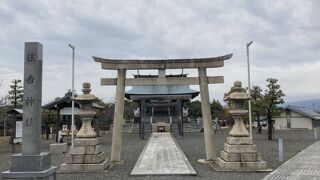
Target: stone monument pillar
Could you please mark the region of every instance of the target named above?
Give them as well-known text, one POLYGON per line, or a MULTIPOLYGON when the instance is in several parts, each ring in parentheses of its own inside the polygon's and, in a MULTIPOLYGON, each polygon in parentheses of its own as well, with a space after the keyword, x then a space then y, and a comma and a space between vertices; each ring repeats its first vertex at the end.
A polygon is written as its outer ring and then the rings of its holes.
POLYGON ((81 109, 79 113, 79 117, 82 121, 82 125, 80 129, 76 135, 76 139, 74 142, 74 147, 70 147, 70 153, 66 155, 65 162, 60 166, 60 170, 64 172, 73 172, 96 171, 103 171, 108 167, 109 161, 107 160, 104 152, 102 152, 101 139, 92 128, 91 123, 96 113, 96 112, 92 110, 92 103, 98 100, 94 95, 90 94, 91 89, 90 88, 90 83, 83 83, 83 90, 82 88, 83 93, 74 99, 75 101, 80 103, 81 109))
POLYGON ((2 173, 2 179, 55 179, 56 167, 51 167, 50 153, 41 153, 40 145, 41 129, 41 111, 42 89, 42 71, 43 49, 42 43, 34 42, 26 42, 25 45, 24 70, 24 87, 23 110, 23 132, 22 153, 11 156, 11 165, 10 170, 2 173))
POLYGON ((224 144, 224 149, 221 153, 221 157, 217 158, 217 163, 221 168, 226 170, 243 171, 257 171, 266 170, 266 162, 261 160, 261 156, 260 153, 257 153, 257 147, 253 143, 252 138, 249 137, 249 134, 243 123, 243 116, 248 113, 248 110, 244 109, 244 102, 250 99, 249 93, 248 95, 245 89, 241 87, 241 81, 236 81, 228 94, 227 98, 231 106, 229 112, 233 117, 235 122, 230 132, 229 131, 230 136, 227 139, 227 143, 224 144))

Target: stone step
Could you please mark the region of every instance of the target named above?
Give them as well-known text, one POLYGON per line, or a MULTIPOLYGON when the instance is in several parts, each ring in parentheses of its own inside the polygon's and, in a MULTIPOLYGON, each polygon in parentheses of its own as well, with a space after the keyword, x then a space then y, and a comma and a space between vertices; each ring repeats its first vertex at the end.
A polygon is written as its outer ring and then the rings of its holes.
POLYGON ((152 126, 152 131, 155 132, 156 132, 161 129, 158 128, 161 128, 162 130, 163 131, 170 132, 171 130, 171 124, 169 123, 157 122, 159 123, 153 123, 152 126))
POLYGON ((145 124, 145 132, 148 133, 152 132, 152 125, 150 124, 145 124))
POLYGON ((74 155, 81 155, 85 154, 89 155, 92 154, 92 155, 101 153, 102 151, 102 147, 101 145, 98 145, 94 146, 82 146, 74 147, 70 147, 70 151, 69 154, 74 155))
POLYGON ((110 166, 109 160, 106 160, 101 163, 97 164, 68 164, 64 163, 60 165, 60 171, 65 172, 82 172, 102 171, 106 169, 106 168, 110 166))
POLYGON ((233 170, 253 170, 265 170, 267 167, 266 161, 248 162, 228 162, 224 160, 221 158, 217 158, 217 163, 222 169, 233 170))
POLYGON ((223 151, 221 151, 221 158, 226 161, 231 162, 252 162, 261 161, 261 154, 259 153, 230 153, 223 151))
POLYGON ((174 133, 178 133, 179 132, 178 128, 178 124, 174 123, 172 123, 171 126, 171 132, 174 133))
POLYGON ((228 152, 229 153, 255 153, 257 152, 257 148, 256 145, 253 144, 249 145, 232 145, 225 143, 224 146, 224 151, 228 152))
POLYGON ((94 146, 100 144, 102 140, 102 138, 98 137, 94 138, 76 138, 75 142, 74 140, 74 145, 75 147, 80 146, 94 146))
POLYGON ((248 145, 253 144, 252 138, 248 137, 227 137, 227 143, 233 145, 248 145))
POLYGON ((140 124, 138 123, 132 123, 132 125, 129 131, 129 133, 136 134, 140 132, 140 124))
MULTIPOLYGON (((200 132, 203 126, 201 125, 203 124, 193 123, 184 123, 184 132, 200 132)), ((131 127, 126 131, 127 132, 135 134, 137 134, 139 133, 140 125, 139 123, 132 123, 131 127)), ((178 133, 178 125, 176 123, 172 123, 170 126, 170 131, 173 133, 178 133)), ((153 127, 149 124, 145 124, 145 132, 151 132, 152 128, 153 127)), ((122 131, 125 132, 124 130, 122 131)))
POLYGON ((68 164, 98 164, 104 161, 105 159, 105 153, 103 152, 96 155, 72 155, 70 154, 66 155, 65 159, 65 163, 68 164))

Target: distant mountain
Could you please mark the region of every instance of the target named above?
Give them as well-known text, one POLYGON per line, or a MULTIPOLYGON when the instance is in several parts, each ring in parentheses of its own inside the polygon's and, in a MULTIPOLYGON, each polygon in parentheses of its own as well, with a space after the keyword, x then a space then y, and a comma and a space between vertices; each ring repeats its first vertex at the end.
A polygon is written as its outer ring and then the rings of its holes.
POLYGON ((305 107, 306 108, 317 111, 319 112, 320 110, 320 98, 318 99, 311 99, 296 101, 287 102, 281 105, 283 107, 290 105, 293 106, 305 107))

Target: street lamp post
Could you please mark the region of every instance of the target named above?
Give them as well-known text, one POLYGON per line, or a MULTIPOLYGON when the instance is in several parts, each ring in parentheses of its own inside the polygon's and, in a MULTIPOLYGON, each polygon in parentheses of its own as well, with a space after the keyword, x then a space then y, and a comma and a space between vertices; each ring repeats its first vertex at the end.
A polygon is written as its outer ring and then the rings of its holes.
POLYGON ((3 128, 4 126, 3 130, 4 128, 3 135, 5 138, 6 134, 6 119, 3 119, 3 128))
MULTIPOLYGON (((249 47, 253 42, 254 41, 250 41, 250 42, 246 44, 247 56, 248 77, 248 93, 250 97, 251 95, 250 90, 251 92, 250 77, 250 70, 249 55, 249 47)), ((253 135, 252 137, 252 120, 251 105, 251 100, 250 98, 248 102, 249 110, 249 127, 250 137, 252 140, 253 135)))
POLYGON ((72 114, 71 120, 72 118, 71 127, 71 146, 74 147, 74 67, 75 51, 75 46, 74 46, 70 44, 68 45, 72 50, 72 109, 71 116, 72 114))

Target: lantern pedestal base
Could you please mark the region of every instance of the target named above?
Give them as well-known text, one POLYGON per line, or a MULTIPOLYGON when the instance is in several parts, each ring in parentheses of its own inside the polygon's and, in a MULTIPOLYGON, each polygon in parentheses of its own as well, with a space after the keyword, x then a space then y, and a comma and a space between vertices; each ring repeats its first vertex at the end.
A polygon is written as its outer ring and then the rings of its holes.
POLYGON ((234 171, 258 171, 265 170, 267 169, 267 165, 265 161, 261 160, 261 154, 257 152, 257 146, 253 143, 251 138, 249 137, 227 137, 227 143, 224 144, 224 149, 225 150, 221 151, 221 154, 219 158, 218 157, 216 163, 219 167, 221 170, 234 171))
POLYGON ((238 171, 238 170, 245 171, 258 171, 265 170, 267 167, 267 165, 265 161, 251 162, 230 162, 226 161, 221 158, 218 158, 217 161, 216 161, 219 166, 223 169, 238 171))
POLYGON ((65 162, 66 163, 61 164, 60 169, 61 172, 76 172, 97 171, 102 171, 109 167, 109 161, 106 157, 105 153, 102 150, 101 142, 101 138, 79 138, 74 141, 74 147, 70 147, 70 153, 66 155, 65 162))

